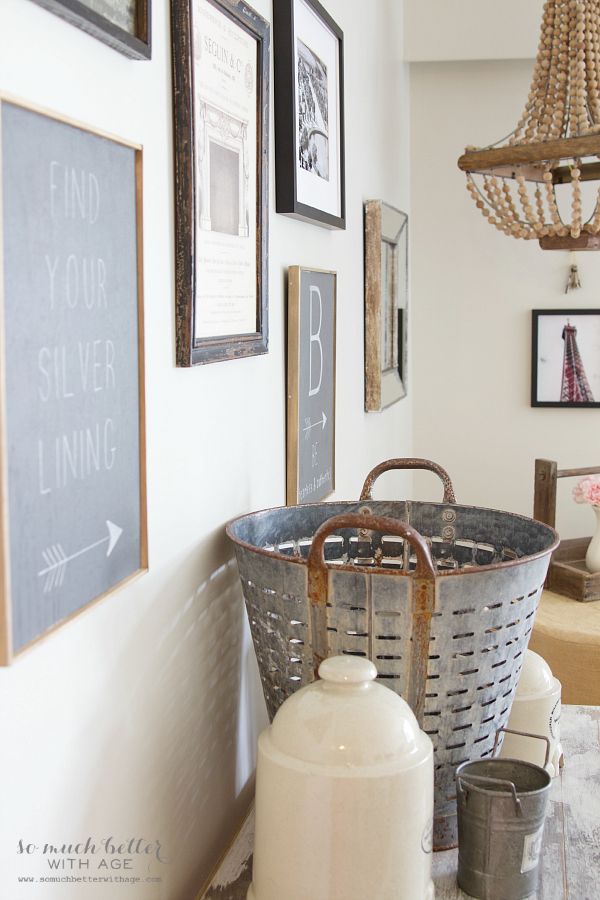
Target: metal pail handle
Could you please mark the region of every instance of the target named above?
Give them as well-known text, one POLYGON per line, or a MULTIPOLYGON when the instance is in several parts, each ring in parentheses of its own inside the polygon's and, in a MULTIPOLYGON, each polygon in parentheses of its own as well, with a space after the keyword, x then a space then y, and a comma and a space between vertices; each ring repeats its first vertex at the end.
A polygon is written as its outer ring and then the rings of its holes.
MULTIPOLYGON (((416 568, 412 576, 415 600, 412 616, 410 675, 405 697, 417 719, 421 721, 425 699, 431 619, 435 604, 436 571, 426 539, 411 526, 396 519, 364 513, 348 513, 332 517, 323 523, 314 534, 307 560, 308 595, 310 606, 310 630, 315 678, 320 664, 328 655, 327 609, 328 589, 328 570, 324 558, 324 541, 331 533, 344 528, 354 528, 358 531, 373 531, 402 537, 415 549, 417 560, 416 568)), ((402 573, 386 572, 387 577, 399 577, 402 573)), ((371 569, 368 574, 382 573, 382 569, 371 569)))
POLYGON ((495 758, 499 739, 499 734, 502 732, 530 738, 537 739, 546 743, 546 752, 543 767, 545 770, 549 761, 551 749, 551 744, 549 739, 547 736, 510 729, 504 727, 500 727, 496 731, 492 753, 495 758))
POLYGON ((360 496, 360 500, 371 500, 372 489, 375 482, 383 472, 392 470, 411 469, 420 469, 432 471, 440 477, 444 486, 443 503, 456 504, 456 499, 452 483, 447 471, 438 464, 430 460, 422 458, 392 458, 381 463, 372 469, 366 477, 360 496))
POLYGON ((465 802, 468 802, 468 792, 463 788, 466 787, 484 793, 481 788, 478 788, 476 784, 472 784, 472 782, 477 782, 488 785, 501 785, 509 788, 512 794, 516 812, 519 817, 523 815, 520 799, 518 798, 515 784, 509 780, 495 778, 487 776, 480 776, 468 774, 457 774, 456 778, 458 790, 462 793, 466 794, 466 798, 465 802))

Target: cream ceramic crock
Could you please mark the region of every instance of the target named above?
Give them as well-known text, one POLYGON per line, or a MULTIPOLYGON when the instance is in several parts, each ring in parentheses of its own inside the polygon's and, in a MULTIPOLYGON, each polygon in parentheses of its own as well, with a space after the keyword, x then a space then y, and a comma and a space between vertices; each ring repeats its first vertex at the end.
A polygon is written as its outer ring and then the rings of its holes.
POLYGON ((433 750, 431 741, 419 728, 411 709, 398 695, 375 681, 377 672, 373 663, 361 657, 341 656, 324 660, 319 669, 320 680, 296 692, 285 702, 259 740, 256 794, 256 829, 253 878, 247 900, 404 900, 432 900, 435 894, 431 874, 431 843, 433 808, 433 750))
MULTIPOLYGON (((550 742, 549 762, 546 768, 552 778, 559 774, 562 757, 562 750, 560 742, 561 684, 553 675, 549 666, 541 656, 531 650, 527 650, 507 727, 516 731, 532 733, 548 738, 550 742)), ((546 749, 544 742, 527 737, 510 734, 506 734, 500 756, 504 758, 515 758, 543 766, 546 749)))

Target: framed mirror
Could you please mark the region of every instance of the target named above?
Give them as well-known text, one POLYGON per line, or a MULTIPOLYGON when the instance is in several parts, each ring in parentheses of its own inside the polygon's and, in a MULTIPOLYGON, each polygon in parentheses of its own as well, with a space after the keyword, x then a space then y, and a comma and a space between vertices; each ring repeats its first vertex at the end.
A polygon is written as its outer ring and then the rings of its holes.
POLYGON ((407 214, 379 200, 372 200, 365 203, 365 411, 380 411, 406 396, 408 313, 408 218, 407 214))

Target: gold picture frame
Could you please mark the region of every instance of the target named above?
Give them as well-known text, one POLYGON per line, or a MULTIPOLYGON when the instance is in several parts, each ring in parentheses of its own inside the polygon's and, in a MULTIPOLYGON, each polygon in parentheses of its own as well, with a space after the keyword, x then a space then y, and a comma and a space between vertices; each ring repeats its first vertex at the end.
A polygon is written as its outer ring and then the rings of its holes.
POLYGON ((288 359, 287 382, 287 505, 321 501, 335 490, 335 409, 336 387, 336 312, 337 274, 331 271, 293 266, 288 271, 288 359))
POLYGON ((0 124, 3 136, 0 175, 3 203, 0 218, 0 339, 3 349, 0 371, 0 578, 0 666, 6 666, 56 629, 148 570, 146 463, 142 175, 142 147, 51 111, 0 94, 0 124))

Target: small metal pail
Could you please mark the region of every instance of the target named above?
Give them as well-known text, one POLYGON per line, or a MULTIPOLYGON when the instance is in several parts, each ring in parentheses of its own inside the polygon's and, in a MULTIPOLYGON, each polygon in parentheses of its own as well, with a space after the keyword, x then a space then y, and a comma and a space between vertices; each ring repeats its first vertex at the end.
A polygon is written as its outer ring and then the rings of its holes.
POLYGON ((458 866, 458 883, 462 890, 479 900, 523 900, 535 897, 538 879, 538 867, 542 845, 542 838, 551 782, 551 778, 545 768, 516 759, 486 759, 462 764, 456 771, 459 849, 458 866))

